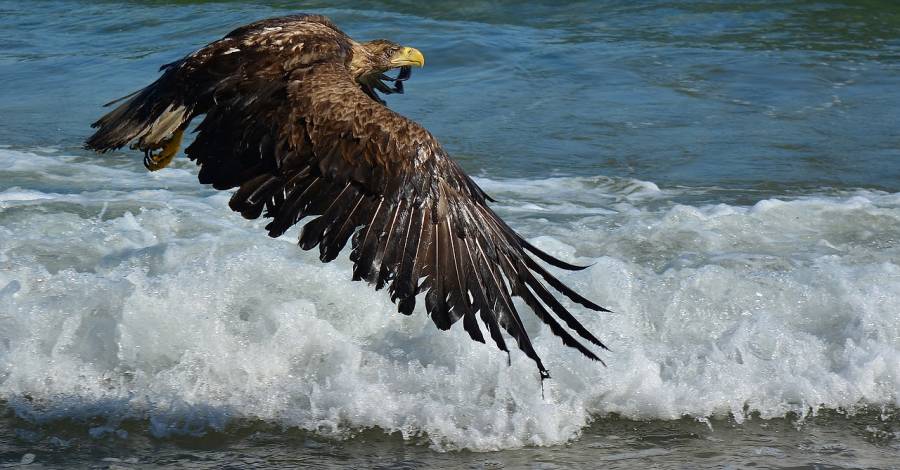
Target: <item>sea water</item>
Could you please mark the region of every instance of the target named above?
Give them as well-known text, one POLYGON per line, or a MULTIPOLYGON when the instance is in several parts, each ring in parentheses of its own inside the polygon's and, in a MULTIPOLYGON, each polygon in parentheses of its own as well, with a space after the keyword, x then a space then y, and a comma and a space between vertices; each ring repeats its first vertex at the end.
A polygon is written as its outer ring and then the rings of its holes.
POLYGON ((289 2, 58 2, 0 2, 0 346, 0 464, 126 466, 379 465, 398 468, 437 466, 562 468, 571 466, 896 467, 900 460, 900 111, 900 9, 894 2, 798 2, 773 6, 755 2, 535 3, 289 2), (105 103, 150 82, 158 67, 251 20, 295 11, 324 12, 355 38, 386 37, 423 50, 429 66, 414 72, 404 96, 389 96, 390 106, 428 127, 492 197, 496 211, 534 245, 564 260, 591 266, 560 279, 614 313, 594 313, 567 302, 580 320, 609 346, 604 367, 565 347, 520 303, 523 320, 553 378, 541 384, 533 363, 516 350, 509 355, 470 340, 462 329, 436 330, 420 306, 412 316, 399 315, 385 293, 351 281, 347 255, 327 265, 296 246, 296 229, 275 240, 264 236, 264 221, 247 221, 227 209, 228 194, 197 184, 194 164, 182 158, 163 171, 147 174, 133 150, 98 156, 79 148, 105 103))

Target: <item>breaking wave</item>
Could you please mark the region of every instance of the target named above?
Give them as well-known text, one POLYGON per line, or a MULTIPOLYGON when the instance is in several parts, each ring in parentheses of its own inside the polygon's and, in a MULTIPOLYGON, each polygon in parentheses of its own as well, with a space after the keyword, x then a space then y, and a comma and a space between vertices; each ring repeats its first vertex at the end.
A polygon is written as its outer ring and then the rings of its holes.
POLYGON ((568 284, 616 313, 598 314, 573 305, 575 314, 613 350, 604 354, 606 368, 565 347, 520 304, 527 327, 553 378, 541 384, 533 364, 515 349, 509 358, 492 346, 472 342, 460 327, 441 333, 419 308, 410 318, 396 313, 386 294, 352 281, 346 255, 327 265, 295 246, 296 229, 278 240, 267 239, 259 221, 247 221, 227 210, 228 195, 198 186, 189 161, 152 175, 137 170, 135 161, 0 149, 0 399, 19 417, 38 425, 64 419, 85 423, 94 437, 122 431, 121 422, 139 419, 156 438, 221 430, 236 420, 258 420, 344 438, 370 426, 428 440, 435 448, 485 450, 561 443, 576 438, 589 421, 612 413, 634 419, 729 416, 740 422, 753 414, 765 418, 868 406, 900 406, 900 195, 870 191, 832 191, 760 199, 750 204, 705 202, 716 188, 660 188, 651 182, 599 177, 565 177, 536 180, 477 179, 500 202, 494 205, 525 237, 550 254, 591 267, 578 273, 559 273, 568 284))

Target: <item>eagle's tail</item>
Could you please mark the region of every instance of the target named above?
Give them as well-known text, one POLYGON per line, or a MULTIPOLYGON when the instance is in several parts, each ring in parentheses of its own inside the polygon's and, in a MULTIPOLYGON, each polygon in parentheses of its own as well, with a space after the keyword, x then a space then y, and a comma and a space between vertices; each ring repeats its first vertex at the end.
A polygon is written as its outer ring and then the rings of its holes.
POLYGON ((166 73, 154 83, 136 92, 106 104, 107 107, 119 103, 116 108, 91 125, 96 131, 85 143, 86 148, 100 152, 105 152, 121 148, 130 143, 132 148, 143 150, 145 154, 145 166, 152 171, 160 169, 169 164, 180 146, 182 133, 193 116, 192 111, 178 91, 170 74, 166 73), (157 154, 153 150, 160 150, 157 154))

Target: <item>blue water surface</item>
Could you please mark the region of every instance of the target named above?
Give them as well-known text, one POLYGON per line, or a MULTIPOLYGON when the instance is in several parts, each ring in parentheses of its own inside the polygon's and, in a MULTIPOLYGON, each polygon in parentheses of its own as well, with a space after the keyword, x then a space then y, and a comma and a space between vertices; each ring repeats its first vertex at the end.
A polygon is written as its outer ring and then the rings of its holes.
POLYGON ((172 61, 250 20, 299 11, 325 13, 356 39, 387 38, 422 49, 429 65, 416 71, 405 96, 391 97, 390 106, 427 126, 469 171, 495 176, 537 177, 549 174, 627 176, 666 185, 713 186, 780 191, 854 187, 900 191, 900 3, 887 1, 703 2, 508 2, 464 1, 432 3, 405 1, 323 2, 88 2, 70 1, 0 2, 0 144, 18 147, 55 146, 77 151, 104 103, 153 81, 158 65, 172 61))

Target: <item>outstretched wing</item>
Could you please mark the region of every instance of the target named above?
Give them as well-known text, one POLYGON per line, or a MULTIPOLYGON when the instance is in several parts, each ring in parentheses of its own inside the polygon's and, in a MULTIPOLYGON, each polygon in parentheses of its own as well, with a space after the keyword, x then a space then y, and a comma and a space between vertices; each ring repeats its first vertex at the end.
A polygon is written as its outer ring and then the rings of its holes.
POLYGON ((227 103, 237 95, 253 95, 267 84, 283 86, 285 76, 296 67, 326 61, 342 63, 349 60, 352 40, 326 18, 319 15, 300 14, 261 20, 235 29, 221 39, 213 42, 177 61, 164 65, 159 69, 164 72, 153 84, 106 105, 118 104, 116 108, 91 125, 98 129, 86 142, 86 147, 101 152, 117 149, 129 144, 146 152, 163 147, 172 134, 187 126, 191 119, 207 112, 221 103, 227 103))
POLYGON ((590 343, 604 347, 549 291, 545 283, 588 309, 606 311, 559 282, 528 254, 565 269, 580 269, 545 254, 514 233, 486 204, 487 196, 460 168, 425 129, 366 96, 341 63, 323 63, 294 69, 283 88, 275 84, 263 85, 251 95, 242 94, 211 109, 186 153, 201 165, 200 180, 221 189, 240 185, 229 205, 247 218, 270 217, 269 236, 279 236, 305 217, 316 216, 304 225, 299 240, 303 249, 319 248, 321 261, 332 261, 352 238, 353 279, 370 281, 378 290, 386 286, 401 313, 411 314, 418 294, 424 293, 425 308, 438 328, 447 329, 460 319, 473 341, 486 342, 478 318, 500 350, 508 351, 501 328, 514 338, 523 352, 536 362, 543 378, 549 376, 531 343, 511 297, 519 296, 566 344, 594 360, 600 359, 571 334, 558 320, 590 343))

